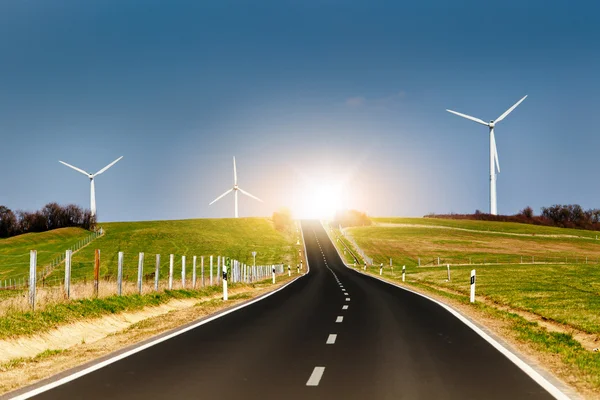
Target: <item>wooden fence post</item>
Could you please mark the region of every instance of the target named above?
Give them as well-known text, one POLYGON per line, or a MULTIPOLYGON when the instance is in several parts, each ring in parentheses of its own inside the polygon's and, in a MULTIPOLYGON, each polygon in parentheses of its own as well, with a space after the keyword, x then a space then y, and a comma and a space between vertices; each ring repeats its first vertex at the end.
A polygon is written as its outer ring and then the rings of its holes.
POLYGON ((173 282, 173 278, 174 260, 174 255, 172 254, 170 254, 169 271, 169 275, 168 286, 169 290, 172 290, 173 282))
POLYGON ((182 258, 181 262, 182 270, 181 275, 182 289, 185 289, 185 279, 186 273, 185 269, 186 257, 185 254, 182 258))
POLYGON ((36 295, 36 291, 37 255, 37 250, 30 250, 30 262, 29 285, 29 302, 33 310, 35 309, 36 295))
POLYGON ((122 295, 122 290, 123 270, 123 256, 124 256, 123 252, 118 252, 118 261, 117 282, 117 295, 120 296, 122 295))
POLYGON ((68 300, 70 297, 70 289, 71 273, 72 251, 70 250, 66 250, 65 263, 65 281, 64 283, 65 295, 68 300))
POLYGON ((158 291, 159 287, 160 266, 160 254, 156 254, 155 274, 155 278, 154 289, 156 291, 158 291))
POLYGON ((144 253, 140 251, 139 255, 138 264, 138 274, 137 278, 138 294, 142 295, 142 287, 143 273, 144 253))
POLYGON ((196 289, 196 270, 197 256, 193 256, 192 276, 192 288, 195 289, 196 289))
POLYGON ((99 286, 99 277, 100 257, 100 250, 96 248, 95 252, 94 273, 94 296, 98 298, 99 286))

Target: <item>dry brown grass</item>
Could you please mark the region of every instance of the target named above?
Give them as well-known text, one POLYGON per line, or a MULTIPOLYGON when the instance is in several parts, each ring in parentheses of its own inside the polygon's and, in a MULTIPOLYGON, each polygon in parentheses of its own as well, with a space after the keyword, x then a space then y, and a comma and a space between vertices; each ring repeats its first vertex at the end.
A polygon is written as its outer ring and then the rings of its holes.
MULTIPOLYGON (((42 310, 51 305, 68 302, 65 292, 64 285, 38 287, 36 290, 36 310, 42 310)), ((12 312, 25 312, 31 310, 29 303, 27 290, 22 290, 18 291, 14 291, 12 295, 0 300, 0 316, 12 312)), ((89 281, 85 282, 81 282, 72 283, 70 289, 70 300, 74 300, 90 298, 95 298, 93 282, 89 281)), ((115 295, 117 294, 117 283, 113 280, 100 280, 97 298, 103 298, 115 295)), ((124 281, 122 287, 122 295, 129 295, 138 293, 137 283, 124 281)), ((142 294, 154 292, 154 282, 147 281, 142 283, 142 294)), ((159 283, 159 291, 165 290, 168 286, 168 280, 161 280, 159 283)), ((173 290, 183 289, 180 279, 173 281, 173 290)), ((186 288, 191 289, 191 280, 186 281, 186 288)), ((201 281, 198 279, 197 288, 201 287, 201 281)), ((208 286, 208 280, 204 283, 208 286)))
POLYGON ((126 327, 115 333, 111 333, 96 341, 80 343, 63 352, 42 358, 28 358, 21 360, 16 360, 0 365, 0 395, 12 390, 19 388, 106 355, 114 351, 157 335, 166 331, 207 316, 228 307, 234 306, 248 300, 248 298, 254 298, 280 287, 297 277, 293 275, 290 279, 286 275, 280 277, 275 285, 265 283, 253 286, 242 286, 229 293, 233 296, 238 295, 238 297, 226 302, 222 301, 217 295, 200 301, 196 299, 191 306, 171 311, 136 323, 132 322, 126 327))

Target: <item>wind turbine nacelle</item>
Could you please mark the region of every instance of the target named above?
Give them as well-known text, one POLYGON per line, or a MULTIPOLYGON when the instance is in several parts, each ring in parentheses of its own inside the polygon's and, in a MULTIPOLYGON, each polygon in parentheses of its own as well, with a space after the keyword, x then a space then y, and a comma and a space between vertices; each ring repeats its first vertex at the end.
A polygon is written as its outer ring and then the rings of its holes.
POLYGON ((489 123, 489 127, 492 128, 494 128, 495 124, 494 120, 491 120, 489 123))
POLYGON ((238 184, 234 185, 233 189, 236 190, 238 190, 238 185, 236 185, 238 184))

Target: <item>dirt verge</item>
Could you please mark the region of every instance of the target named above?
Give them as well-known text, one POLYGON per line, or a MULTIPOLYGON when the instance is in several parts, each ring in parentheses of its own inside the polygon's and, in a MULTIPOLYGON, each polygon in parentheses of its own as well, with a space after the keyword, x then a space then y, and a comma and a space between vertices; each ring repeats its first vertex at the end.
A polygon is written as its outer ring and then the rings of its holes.
POLYGON ((138 312, 129 312, 98 318, 93 320, 65 325, 49 332, 31 337, 0 341, 0 347, 3 351, 0 355, 5 362, 0 362, 0 395, 36 382, 111 353, 162 333, 257 297, 279 288, 297 277, 284 276, 274 285, 267 283, 242 286, 229 291, 230 301, 224 302, 219 295, 198 299, 174 300, 166 304, 155 307, 148 307, 138 312))

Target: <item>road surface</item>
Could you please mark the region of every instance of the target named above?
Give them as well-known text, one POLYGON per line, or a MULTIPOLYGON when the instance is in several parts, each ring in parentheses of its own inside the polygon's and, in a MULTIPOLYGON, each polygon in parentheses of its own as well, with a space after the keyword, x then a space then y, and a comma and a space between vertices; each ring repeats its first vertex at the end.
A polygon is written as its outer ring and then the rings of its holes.
POLYGON ((545 390, 473 331, 440 306, 422 297, 362 275, 345 267, 319 222, 305 221, 303 227, 310 273, 274 295, 41 394, 35 398, 46 399, 289 399, 546 399, 552 398, 545 390))

